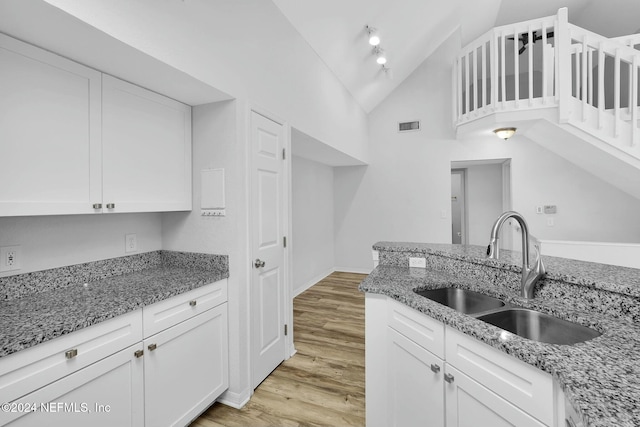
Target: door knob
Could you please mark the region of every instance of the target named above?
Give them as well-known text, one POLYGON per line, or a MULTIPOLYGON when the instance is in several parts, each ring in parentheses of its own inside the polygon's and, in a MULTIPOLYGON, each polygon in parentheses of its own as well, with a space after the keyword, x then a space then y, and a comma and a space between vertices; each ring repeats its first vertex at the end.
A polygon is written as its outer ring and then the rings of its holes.
POLYGON ((254 263, 255 268, 260 268, 265 266, 265 261, 259 260, 261 259, 256 259, 254 263))

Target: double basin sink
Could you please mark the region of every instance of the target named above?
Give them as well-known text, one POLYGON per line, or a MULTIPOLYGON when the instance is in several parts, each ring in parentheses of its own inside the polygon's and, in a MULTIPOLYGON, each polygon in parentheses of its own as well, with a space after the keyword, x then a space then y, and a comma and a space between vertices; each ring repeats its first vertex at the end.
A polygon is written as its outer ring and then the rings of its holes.
POLYGON ((415 293, 465 314, 473 316, 480 320, 524 338, 545 343, 569 345, 589 340, 601 335, 600 333, 590 328, 530 309, 509 306, 500 300, 477 292, 455 288, 442 288, 429 290, 416 290, 415 293))

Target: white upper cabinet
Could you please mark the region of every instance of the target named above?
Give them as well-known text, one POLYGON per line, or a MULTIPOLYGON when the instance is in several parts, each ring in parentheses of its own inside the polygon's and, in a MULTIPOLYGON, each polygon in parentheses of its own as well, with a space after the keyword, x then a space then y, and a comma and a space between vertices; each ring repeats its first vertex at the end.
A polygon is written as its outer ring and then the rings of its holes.
POLYGON ((191 108, 161 95, 122 81, 33 46, 0 34, 0 183, 0 216, 14 216, 191 210, 191 108))
POLYGON ((92 204, 101 198, 100 142, 101 100, 101 73, 11 38, 0 34, 0 183, 0 216, 85 213, 93 213, 92 204))
POLYGON ((102 88, 102 126, 103 210, 118 212, 173 211, 191 209, 191 107, 107 75, 103 75, 102 88))

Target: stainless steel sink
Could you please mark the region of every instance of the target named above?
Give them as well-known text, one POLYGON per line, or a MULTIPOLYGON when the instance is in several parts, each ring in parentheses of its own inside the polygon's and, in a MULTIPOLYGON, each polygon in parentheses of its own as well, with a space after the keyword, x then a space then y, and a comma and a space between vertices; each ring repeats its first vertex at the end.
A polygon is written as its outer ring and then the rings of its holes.
POLYGON ((541 342, 555 344, 573 344, 586 341, 597 337, 601 335, 599 332, 587 327, 532 310, 521 308, 510 308, 479 316, 478 319, 525 338, 541 342))
POLYGON ((472 291, 455 288, 442 288, 430 290, 418 290, 413 292, 451 308, 461 313, 468 314, 479 313, 499 308, 505 306, 505 303, 495 298, 472 291))

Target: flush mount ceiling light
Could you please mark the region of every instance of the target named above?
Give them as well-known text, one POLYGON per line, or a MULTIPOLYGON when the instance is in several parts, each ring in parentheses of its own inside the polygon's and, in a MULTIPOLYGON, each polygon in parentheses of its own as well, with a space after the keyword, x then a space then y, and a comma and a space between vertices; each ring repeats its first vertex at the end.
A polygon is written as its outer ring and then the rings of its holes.
POLYGON ((369 38, 369 44, 373 46, 378 46, 380 43, 380 38, 377 29, 374 28, 367 25, 366 28, 369 38))
POLYGON ((503 128, 499 128, 493 131, 498 137, 502 139, 507 140, 512 137, 515 133, 516 132, 516 128, 512 127, 507 127, 503 128))
POLYGON ((378 46, 377 46, 373 49, 372 53, 376 56, 376 62, 380 65, 385 65, 387 61, 385 53, 384 55, 384 50, 382 49, 378 46))

